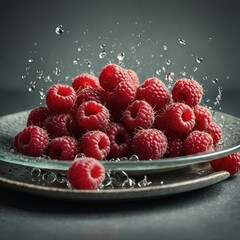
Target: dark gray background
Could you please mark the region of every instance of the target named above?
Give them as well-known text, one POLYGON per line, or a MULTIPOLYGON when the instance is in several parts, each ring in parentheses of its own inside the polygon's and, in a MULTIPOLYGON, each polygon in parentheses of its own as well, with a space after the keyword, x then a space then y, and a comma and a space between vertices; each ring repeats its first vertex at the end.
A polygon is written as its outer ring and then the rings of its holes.
MULTIPOLYGON (((204 85, 206 99, 210 98, 212 105, 217 95, 217 87, 223 86, 223 97, 221 103, 222 111, 232 114, 239 117, 240 84, 238 79, 240 51, 240 3, 236 0, 197 1, 191 0, 106 1, 102 0, 74 1, 42 1, 0 0, 0 84, 0 116, 33 107, 44 101, 40 99, 39 91, 46 89, 51 82, 44 81, 49 75, 54 82, 64 82, 68 75, 70 81, 78 72, 93 71, 97 75, 104 64, 110 60, 116 62, 118 53, 125 52, 124 63, 126 67, 131 67, 139 73, 141 81, 150 76, 156 75, 156 70, 166 67, 167 72, 174 71, 176 78, 181 76, 180 72, 185 70, 188 76, 192 75, 204 85), (106 57, 99 60, 100 46, 106 44, 106 57), (60 36, 55 33, 55 28, 62 23, 65 33, 60 36), (36 81, 36 88, 33 92, 28 91, 31 81, 36 81), (199 64, 194 60, 196 56, 203 57, 203 62, 199 64), (53 73, 56 67, 62 71, 58 77, 53 73), (178 38, 186 40, 186 46, 178 43, 178 38), (81 58, 78 65, 72 64, 75 58, 81 58), (165 65, 164 59, 171 59, 171 65, 165 65), (220 79, 216 85, 211 80, 215 78, 220 79), (92 62, 90 69, 84 59, 92 62), (44 78, 37 79, 42 70, 44 78), (132 46, 138 50, 132 54, 132 46), (82 52, 76 50, 83 45, 82 52), (193 67, 198 67, 197 71, 193 73, 193 67), (166 51, 162 48, 165 44, 168 47, 166 51), (142 63, 137 65, 136 59, 142 63), (207 80, 202 80, 205 75, 207 80), (29 63, 29 59, 34 61, 29 63)), ((196 240, 209 239, 213 240, 240 239, 240 214, 239 201, 240 197, 239 186, 240 180, 239 174, 233 178, 203 189, 169 197, 144 201, 104 203, 70 202, 36 197, 0 187, 0 240, 17 239, 107 239, 186 239, 196 240)), ((164 80, 165 74, 158 76, 164 80)))
MULTIPOLYGON (((117 54, 123 52, 125 53, 124 63, 126 67, 131 68, 138 72, 141 81, 154 75, 165 81, 165 74, 171 71, 175 73, 175 79, 182 77, 181 72, 185 71, 187 77, 194 76, 196 80, 203 84, 205 91, 204 101, 211 100, 208 105, 213 107, 219 86, 223 87, 223 93, 220 110, 218 104, 215 109, 239 116, 235 102, 239 102, 240 82, 238 78, 240 55, 240 5, 238 0, 204 0, 200 1, 186 0, 179 1, 175 0, 121 1, 99 1, 93 0, 83 1, 56 1, 0 0, 0 22, 1 36, 0 40, 1 56, 0 60, 1 102, 7 100, 13 111, 25 110, 45 102, 40 99, 39 91, 45 91, 52 82, 65 82, 67 76, 69 84, 73 77, 82 72, 93 72, 98 75, 102 67, 110 61, 118 63, 117 54), (100 44, 106 44, 106 57, 101 60, 98 56, 101 51, 100 44), (64 35, 56 35, 55 30, 59 24, 63 26, 64 35), (166 73, 155 74, 162 67, 166 67, 166 73), (11 101, 11 95, 19 96, 17 103, 11 101), (196 57, 203 57, 203 63, 196 63, 196 57), (181 45, 177 39, 182 39, 186 40, 186 45, 181 45), (27 89, 35 85, 35 90, 30 93, 27 89), (61 72, 59 76, 53 73, 58 68, 61 72), (170 66, 165 63, 166 59, 172 60, 170 66), (73 60, 79 58, 78 65, 73 64, 73 60), (86 65, 87 59, 92 63, 90 68, 86 65), (211 81, 218 77, 217 85, 211 81), (136 52, 132 53, 132 47, 136 47, 136 52), (53 80, 45 82, 48 76, 53 80), (37 78, 42 72, 42 79, 37 78), (81 51, 77 51, 79 47, 83 47, 81 51), (194 67, 199 68, 195 73, 194 67), (230 109, 229 104, 234 105, 230 109), (164 50, 164 45, 168 47, 164 50), (203 80, 206 76, 208 80, 203 80)), ((11 113, 4 103, 0 110, 2 114, 11 113)))

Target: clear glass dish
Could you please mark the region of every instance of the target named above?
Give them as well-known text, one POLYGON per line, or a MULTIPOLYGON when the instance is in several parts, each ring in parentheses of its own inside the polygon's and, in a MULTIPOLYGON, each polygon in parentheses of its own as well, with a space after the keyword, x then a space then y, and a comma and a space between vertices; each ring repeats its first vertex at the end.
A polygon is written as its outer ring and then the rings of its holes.
MULTIPOLYGON (((125 171, 132 173, 146 173, 163 172, 185 167, 190 165, 209 161, 215 159, 240 151, 240 119, 224 113, 218 112, 214 113, 213 120, 222 126, 223 134, 223 142, 212 152, 204 153, 173 158, 163 158, 158 160, 148 161, 150 160, 138 161, 122 161, 116 162, 104 161, 102 162, 106 169, 106 170, 125 171)), ((29 113, 29 110, 0 117, 0 161, 26 166, 44 169, 55 170, 61 170, 66 171, 69 167, 72 161, 64 161, 52 160, 44 158, 36 158, 23 155, 14 151, 12 144, 15 135, 23 129, 26 125, 26 120, 29 113)))

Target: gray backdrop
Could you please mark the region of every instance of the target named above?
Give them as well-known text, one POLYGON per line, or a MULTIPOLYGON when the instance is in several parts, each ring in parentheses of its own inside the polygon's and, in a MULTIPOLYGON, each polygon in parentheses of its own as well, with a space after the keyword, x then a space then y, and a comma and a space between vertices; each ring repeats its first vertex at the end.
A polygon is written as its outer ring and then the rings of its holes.
POLYGON ((174 72, 175 79, 185 76, 190 77, 192 76, 204 86, 205 92, 204 102, 219 110, 239 116, 238 106, 240 85, 238 77, 240 57, 240 3, 236 0, 197 0, 131 0, 114 1, 104 0, 37 1, 33 0, 0 0, 0 22, 1 36, 0 40, 1 56, 0 60, 1 102, 1 114, 4 114, 32 107, 40 103, 44 104, 44 93, 51 83, 61 81, 70 83, 73 77, 83 72, 91 72, 98 75, 102 67, 109 62, 122 63, 125 67, 134 69, 139 75, 141 81, 152 76, 158 77, 169 85, 169 81, 164 79, 167 73, 174 72), (221 105, 216 104, 216 98, 223 87, 221 105), (55 29, 61 24, 64 34, 56 34, 55 29), (124 59, 119 61, 117 55, 124 53, 124 59), (6 99, 9 105, 4 104, 6 99))

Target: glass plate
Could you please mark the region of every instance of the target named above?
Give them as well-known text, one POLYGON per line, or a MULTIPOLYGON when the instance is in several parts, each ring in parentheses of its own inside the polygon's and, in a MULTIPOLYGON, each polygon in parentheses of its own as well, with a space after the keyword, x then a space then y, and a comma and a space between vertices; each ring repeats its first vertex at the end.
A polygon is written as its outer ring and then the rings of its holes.
MULTIPOLYGON (((235 152, 240 151, 240 119, 224 113, 218 112, 214 113, 213 120, 222 126, 223 134, 223 142, 212 152, 198 154, 172 158, 166 158, 150 161, 147 160, 143 161, 123 161, 117 162, 103 161, 106 170, 123 171, 134 173, 138 173, 142 172, 146 173, 167 171, 188 166, 194 164, 205 162, 225 156, 235 152)), ((29 110, 0 117, 0 160, 5 162, 44 169, 57 170, 61 170, 66 171, 69 167, 72 161, 65 161, 51 160, 43 158, 36 158, 22 155, 13 150, 12 143, 15 135, 23 129, 26 125, 26 120, 29 113, 29 110)))
POLYGON ((147 186, 139 187, 139 182, 146 176, 140 175, 134 175, 135 184, 134 188, 120 188, 97 190, 80 190, 70 189, 62 177, 61 173, 55 173, 44 170, 42 170, 40 175, 33 174, 31 167, 10 164, 2 162, 0 170, 0 185, 10 188, 14 190, 39 196, 49 197, 59 199, 65 199, 77 201, 108 201, 131 200, 146 199, 171 195, 191 191, 212 185, 229 178, 229 173, 225 171, 213 172, 209 163, 205 163, 197 164, 181 169, 174 170, 170 172, 165 172, 154 174, 147 175, 147 181, 152 183, 147 186), (48 174, 54 174, 56 177, 46 177, 48 174))

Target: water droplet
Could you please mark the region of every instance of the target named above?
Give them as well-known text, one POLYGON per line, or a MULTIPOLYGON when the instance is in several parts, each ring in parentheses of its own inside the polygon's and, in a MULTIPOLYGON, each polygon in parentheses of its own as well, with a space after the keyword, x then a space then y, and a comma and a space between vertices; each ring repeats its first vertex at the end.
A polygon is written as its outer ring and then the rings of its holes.
POLYGON ((82 48, 80 47, 77 49, 79 53, 80 51, 81 53, 82 48))
POLYGON ((78 159, 79 158, 83 158, 87 156, 83 153, 79 153, 75 156, 74 160, 78 159))
POLYGON ((212 100, 209 99, 207 99, 206 102, 208 103, 212 100))
POLYGON ((230 77, 231 76, 227 76, 226 79, 229 79, 230 77))
POLYGON ((131 48, 131 52, 134 53, 136 52, 136 49, 133 45, 131 48))
POLYGON ((164 183, 164 181, 160 181, 160 184, 163 185, 164 183))
POLYGON ((117 58, 119 61, 120 62, 124 60, 125 54, 123 51, 121 54, 120 52, 117 56, 117 58))
POLYGON ((197 64, 198 63, 199 63, 203 62, 203 58, 201 57, 196 57, 197 64))
POLYGON ((24 75, 22 75, 22 79, 25 79, 27 77, 24 75))
POLYGON ((31 63, 33 62, 33 59, 29 59, 28 62, 31 63))
POLYGON ((204 75, 203 80, 206 81, 208 77, 206 75, 205 77, 204 75))
POLYGON ((157 69, 159 70, 156 70, 156 74, 159 76, 161 73, 161 69, 157 69))
POLYGON ((53 172, 47 171, 49 172, 47 172, 42 175, 42 180, 46 182, 47 183, 52 183, 56 181, 57 177, 55 173, 53 172))
POLYGON ((183 68, 186 69, 187 68, 187 64, 185 64, 183 68))
POLYGON ((58 25, 60 26, 56 27, 55 31, 57 35, 62 35, 64 33, 63 26, 62 25, 58 25))
POLYGON ((169 48, 165 45, 164 44, 163 48, 165 51, 169 48))
POLYGON ((154 58, 155 55, 153 54, 152 53, 151 58, 154 58))
POLYGON ((218 78, 215 78, 211 81, 215 84, 218 83, 219 79, 218 81, 218 78))
POLYGON ((170 59, 166 59, 165 62, 168 66, 169 65, 171 64, 171 60, 170 59))
POLYGON ((40 96, 40 99, 43 99, 41 100, 45 99, 44 89, 43 91, 42 87, 39 92, 40 96))
POLYGON ((139 159, 137 155, 132 155, 131 157, 130 155, 129 161, 139 161, 139 159))
POLYGON ((209 36, 208 41, 211 42, 212 40, 211 36, 210 38, 209 36))
POLYGON ((54 71, 52 72, 57 76, 59 76, 61 72, 61 70, 60 69, 56 67, 54 71))
POLYGON ((170 72, 167 74, 165 79, 171 82, 175 79, 174 78, 175 74, 172 72, 170 72))
POLYGON ((73 64, 75 65, 79 64, 80 60, 81 59, 77 58, 73 60, 73 64))
POLYGON ((35 85, 33 85, 28 88, 29 92, 31 92, 35 90, 35 85))
POLYGON ((90 60, 86 59, 84 60, 88 67, 89 68, 91 68, 91 64, 92 64, 90 60))
POLYGON ((39 177, 41 174, 41 169, 37 168, 33 168, 31 171, 31 176, 34 178, 39 177))
POLYGON ((105 57, 106 56, 106 52, 104 51, 100 53, 99 54, 99 58, 101 59, 105 57))
POLYGON ((165 72, 166 72, 166 71, 165 67, 162 67, 162 71, 165 72))
POLYGON ((122 187, 123 188, 134 188, 135 186, 135 179, 131 178, 129 178, 123 182, 122 187))
POLYGON ((187 42, 183 39, 178 39, 179 43, 183 45, 187 44, 185 43, 187 42))
POLYGON ((32 45, 37 46, 37 42, 36 42, 32 45))
POLYGON ((101 49, 105 49, 106 45, 105 44, 101 44, 100 47, 101 49))
POLYGON ((146 174, 142 180, 138 182, 138 185, 141 189, 141 187, 145 187, 148 186, 152 184, 152 182, 147 180, 147 177, 146 174))
POLYGON ((186 76, 186 72, 183 71, 179 73, 183 76, 186 76))
POLYGON ((196 66, 195 68, 194 66, 193 71, 196 72, 198 68, 196 66))

